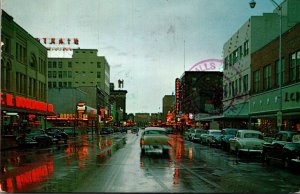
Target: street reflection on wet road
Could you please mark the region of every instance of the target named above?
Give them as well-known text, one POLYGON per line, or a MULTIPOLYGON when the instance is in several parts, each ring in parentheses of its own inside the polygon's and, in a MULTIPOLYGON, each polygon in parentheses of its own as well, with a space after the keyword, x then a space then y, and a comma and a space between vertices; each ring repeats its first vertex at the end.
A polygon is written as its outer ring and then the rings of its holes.
POLYGON ((71 191, 90 169, 95 168, 96 164, 104 162, 115 151, 123 146, 125 142, 124 136, 119 134, 120 135, 108 136, 101 136, 97 137, 88 135, 82 135, 69 140, 67 144, 63 144, 53 145, 52 147, 40 149, 22 149, 20 148, 1 152, 1 166, 2 172, 0 177, 2 190, 9 192, 40 192, 63 191, 71 191))
POLYGON ((52 147, 43 149, 23 149, 6 151, 2 153, 1 163, 2 167, 1 182, 2 190, 10 192, 211 192, 295 192, 300 190, 299 175, 277 165, 266 166, 261 163, 260 158, 250 157, 240 157, 216 148, 186 141, 179 135, 170 135, 172 148, 167 156, 163 155, 160 151, 149 151, 143 156, 140 151, 139 136, 128 134, 117 134, 106 136, 93 137, 89 135, 81 136, 71 140, 66 144, 53 145, 52 147))

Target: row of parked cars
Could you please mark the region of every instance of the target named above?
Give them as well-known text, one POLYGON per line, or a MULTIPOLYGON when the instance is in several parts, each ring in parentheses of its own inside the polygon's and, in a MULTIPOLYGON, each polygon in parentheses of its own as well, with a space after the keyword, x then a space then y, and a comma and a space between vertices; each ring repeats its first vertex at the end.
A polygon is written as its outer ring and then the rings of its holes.
POLYGON ((49 146, 56 143, 56 144, 62 142, 67 143, 67 142, 69 135, 63 129, 57 128, 49 128, 45 130, 41 129, 37 130, 31 130, 30 132, 24 133, 17 137, 16 136, 16 141, 19 146, 22 147, 32 147, 36 146, 43 147, 49 146))
POLYGON ((264 163, 270 164, 270 160, 276 160, 282 162, 284 167, 295 166, 300 166, 300 132, 294 131, 280 131, 273 137, 271 142, 265 141, 265 137, 260 131, 244 129, 226 128, 220 130, 214 129, 206 130, 199 128, 193 128, 187 130, 184 135, 185 139, 207 145, 214 146, 218 147, 224 150, 239 154, 246 153, 253 153, 260 154, 264 163))

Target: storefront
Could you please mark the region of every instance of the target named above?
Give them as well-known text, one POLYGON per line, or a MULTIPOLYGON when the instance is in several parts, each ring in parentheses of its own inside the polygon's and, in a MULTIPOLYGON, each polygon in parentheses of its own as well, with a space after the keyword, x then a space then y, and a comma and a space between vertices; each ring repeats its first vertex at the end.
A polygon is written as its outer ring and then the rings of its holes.
POLYGON ((295 130, 300 131, 300 119, 299 121, 300 113, 300 88, 299 84, 295 84, 283 87, 282 86, 282 91, 276 89, 252 96, 250 102, 250 112, 252 128, 261 130, 267 133, 273 133, 279 130, 295 130), (282 92, 282 98, 280 98, 280 92, 282 92))
POLYGON ((50 115, 54 115, 54 108, 52 104, 47 104, 47 103, 19 96, 14 96, 11 94, 2 94, 1 97, 1 136, 17 136, 21 133, 32 130, 37 129, 41 129, 45 128, 45 116, 50 115))

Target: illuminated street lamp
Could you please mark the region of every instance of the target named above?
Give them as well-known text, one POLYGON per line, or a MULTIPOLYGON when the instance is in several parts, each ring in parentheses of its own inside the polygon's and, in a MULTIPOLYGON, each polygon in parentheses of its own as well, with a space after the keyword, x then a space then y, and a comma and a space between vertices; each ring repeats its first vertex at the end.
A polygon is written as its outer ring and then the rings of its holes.
MULTIPOLYGON (((280 24, 279 41, 279 50, 278 69, 279 75, 278 79, 279 93, 279 97, 277 98, 279 101, 279 109, 277 113, 277 126, 279 131, 281 130, 282 122, 282 80, 281 76, 282 72, 282 35, 282 6, 277 3, 273 0, 270 0, 277 8, 280 12, 280 24)), ((249 4, 251 8, 254 8, 256 4, 255 0, 251 0, 251 1, 249 4)))

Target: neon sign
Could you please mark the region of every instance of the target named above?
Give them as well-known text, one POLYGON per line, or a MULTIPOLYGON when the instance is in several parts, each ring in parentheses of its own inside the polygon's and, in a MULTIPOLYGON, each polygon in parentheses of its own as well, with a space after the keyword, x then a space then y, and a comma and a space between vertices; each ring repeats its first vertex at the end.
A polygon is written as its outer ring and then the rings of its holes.
POLYGON ((176 78, 175 86, 176 92, 175 90, 176 95, 175 93, 176 101, 175 111, 177 112, 175 112, 177 116, 179 114, 180 106, 180 82, 179 78, 176 78))
POLYGON ((17 108, 35 110, 49 112, 54 112, 54 109, 53 104, 48 104, 44 102, 39 101, 19 96, 15 96, 15 97, 11 94, 6 94, 0 93, 1 97, 1 105, 5 107, 13 107, 17 108))
POLYGON ((221 59, 208 59, 206 60, 200 61, 193 65, 189 70, 190 71, 218 71, 223 72, 223 60, 221 59))

